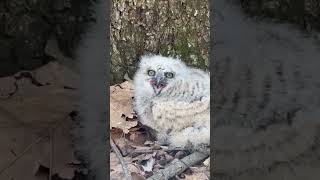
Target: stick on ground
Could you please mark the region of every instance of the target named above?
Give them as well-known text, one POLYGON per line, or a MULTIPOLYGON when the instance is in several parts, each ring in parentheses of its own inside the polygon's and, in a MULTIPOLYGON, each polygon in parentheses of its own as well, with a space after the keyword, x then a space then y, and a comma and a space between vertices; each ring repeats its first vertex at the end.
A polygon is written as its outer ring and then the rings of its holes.
POLYGON ((210 155, 199 152, 195 152, 187 156, 180 160, 179 159, 175 159, 164 169, 162 169, 154 173, 155 174, 147 179, 149 180, 157 180, 168 179, 173 177, 183 172, 190 167, 194 165, 208 157, 210 155))
POLYGON ((119 150, 116 146, 112 138, 110 136, 110 142, 112 150, 114 151, 120 162, 125 176, 125 180, 132 180, 132 178, 131 174, 126 165, 124 159, 121 154, 119 150))

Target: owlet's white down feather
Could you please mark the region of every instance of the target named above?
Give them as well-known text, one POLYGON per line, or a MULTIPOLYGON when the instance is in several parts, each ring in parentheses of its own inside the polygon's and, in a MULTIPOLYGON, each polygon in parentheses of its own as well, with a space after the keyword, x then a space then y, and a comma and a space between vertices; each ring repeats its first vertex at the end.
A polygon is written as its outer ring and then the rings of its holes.
POLYGON ((158 55, 151 55, 149 56, 143 56, 140 61, 139 67, 134 77, 135 99, 134 106, 140 122, 156 131, 156 136, 159 143, 163 144, 167 144, 172 148, 182 148, 192 150, 207 151, 210 143, 210 82, 209 73, 186 66, 181 60, 169 57, 165 57, 158 55))

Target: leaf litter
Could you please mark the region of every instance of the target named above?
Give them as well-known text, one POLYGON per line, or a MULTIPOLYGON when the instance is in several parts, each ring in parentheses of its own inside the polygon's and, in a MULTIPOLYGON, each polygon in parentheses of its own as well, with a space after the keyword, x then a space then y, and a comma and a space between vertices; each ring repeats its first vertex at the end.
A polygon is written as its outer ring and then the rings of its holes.
POLYGON ((75 166, 69 165, 76 162, 70 131, 73 122, 69 115, 76 107, 76 103, 78 98, 77 93, 74 89, 78 88, 79 78, 77 74, 64 66, 56 62, 51 62, 40 68, 30 71, 22 71, 8 77, 4 77, 0 78, 0 137, 3 147, 0 151, 1 162, 0 163, 1 170, 0 179, 12 179, 37 180, 48 179, 50 168, 53 176, 70 180, 74 178, 75 174, 75 166), (50 167, 50 156, 53 157, 52 167, 50 167), (53 130, 52 134, 49 133, 51 128, 53 130), (53 137, 52 142, 49 137, 53 137))
POLYGON ((136 126, 137 124, 137 120, 133 120, 134 117, 132 100, 133 96, 133 88, 132 84, 127 81, 123 83, 118 85, 112 86, 110 88, 111 95, 110 96, 110 128, 118 128, 122 129, 123 132, 127 134, 128 133, 130 128, 136 126))

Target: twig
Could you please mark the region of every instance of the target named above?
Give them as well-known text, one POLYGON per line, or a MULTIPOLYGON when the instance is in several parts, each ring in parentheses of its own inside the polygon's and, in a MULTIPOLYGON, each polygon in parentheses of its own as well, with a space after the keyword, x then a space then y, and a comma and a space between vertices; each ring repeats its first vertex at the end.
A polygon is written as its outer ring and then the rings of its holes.
POLYGON ((156 151, 161 151, 161 150, 166 152, 177 151, 183 151, 186 149, 180 148, 176 148, 170 149, 172 148, 166 148, 163 146, 161 146, 161 149, 151 149, 153 148, 147 149, 131 149, 126 151, 130 154, 138 154, 153 153, 156 151))
POLYGON ((195 152, 187 156, 180 160, 179 159, 175 159, 166 167, 154 173, 155 174, 147 179, 148 180, 155 180, 168 179, 173 177, 183 172, 191 166, 192 166, 203 160, 210 155, 199 152, 195 152))
POLYGON ((54 148, 54 130, 51 129, 50 132, 50 163, 49 167, 50 165, 49 170, 49 180, 52 180, 53 164, 54 148))
POLYGON ((20 154, 12 161, 6 166, 0 170, 0 176, 3 173, 9 168, 13 165, 14 165, 16 161, 20 159, 20 158, 24 156, 25 153, 29 151, 32 147, 40 142, 44 139, 48 137, 48 135, 43 135, 45 136, 40 137, 35 141, 32 143, 20 154))
MULTIPOLYGON (((17 161, 25 155, 25 153, 26 153, 35 145, 39 143, 44 139, 50 137, 50 134, 46 134, 42 136, 37 139, 26 147, 19 155, 6 166, 0 170, 0 175, 2 174, 8 169, 15 164, 16 160, 17 161)), ((65 118, 59 121, 53 126, 52 131, 53 131, 57 128, 62 124, 65 122, 65 118)), ((69 117, 69 116, 70 115, 66 116, 69 117)))
POLYGON ((187 150, 185 148, 177 147, 170 148, 166 146, 160 146, 162 149, 163 150, 167 152, 170 151, 182 151, 187 150))
POLYGON ((132 180, 131 174, 127 167, 123 158, 119 150, 116 146, 112 138, 110 136, 110 142, 112 150, 114 151, 118 158, 122 166, 123 171, 125 176, 125 180, 132 180))

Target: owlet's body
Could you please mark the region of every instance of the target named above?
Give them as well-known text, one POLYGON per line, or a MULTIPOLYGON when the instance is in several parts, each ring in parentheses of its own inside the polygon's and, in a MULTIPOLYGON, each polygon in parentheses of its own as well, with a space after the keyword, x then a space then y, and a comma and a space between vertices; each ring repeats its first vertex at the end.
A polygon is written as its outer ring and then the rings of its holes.
POLYGON ((167 144, 174 148, 182 148, 196 150, 203 150, 209 146, 210 140, 210 81, 209 74, 201 70, 188 67, 180 60, 169 57, 164 57, 157 54, 152 56, 144 56, 142 57, 137 71, 134 78, 135 94, 135 110, 141 123, 155 130, 158 141, 163 144, 167 144))

